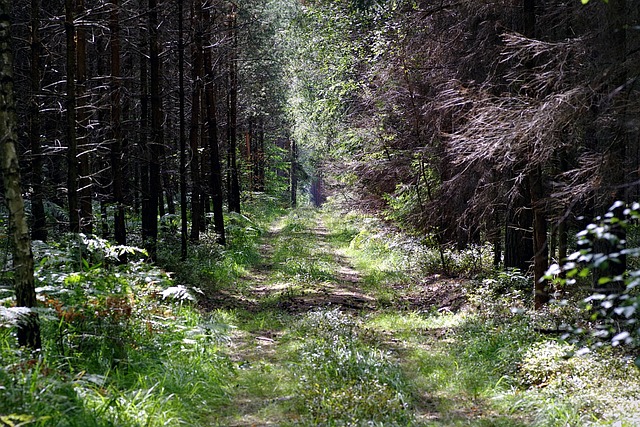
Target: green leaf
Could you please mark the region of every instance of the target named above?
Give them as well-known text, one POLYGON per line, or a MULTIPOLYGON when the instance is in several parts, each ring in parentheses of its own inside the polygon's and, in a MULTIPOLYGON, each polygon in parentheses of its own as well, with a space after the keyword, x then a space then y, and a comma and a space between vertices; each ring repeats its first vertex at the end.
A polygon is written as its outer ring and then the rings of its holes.
POLYGON ((598 283, 599 285, 603 285, 611 282, 613 280, 609 277, 602 277, 598 279, 598 283))
POLYGON ((581 269, 578 275, 582 278, 587 277, 589 275, 590 271, 588 268, 585 268, 581 269))
POLYGON ((23 426, 34 421, 34 417, 30 415, 24 414, 10 414, 8 415, 0 415, 0 422, 4 425, 8 426, 15 427, 23 426))

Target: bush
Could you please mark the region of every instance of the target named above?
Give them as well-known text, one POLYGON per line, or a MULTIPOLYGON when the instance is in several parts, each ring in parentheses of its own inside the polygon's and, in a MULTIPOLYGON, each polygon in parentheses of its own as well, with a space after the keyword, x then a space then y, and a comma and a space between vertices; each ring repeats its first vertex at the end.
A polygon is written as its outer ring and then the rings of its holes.
MULTIPOLYGON (((578 233, 578 245, 581 249, 571 254, 562 265, 553 264, 547 272, 546 277, 561 286, 573 285, 580 279, 597 273, 599 289, 583 300, 584 307, 591 313, 592 328, 588 330, 576 327, 570 329, 574 339, 587 337, 586 344, 590 347, 599 347, 603 345, 637 347, 640 343, 640 328, 638 322, 640 318, 640 294, 637 289, 640 284, 640 269, 626 269, 623 273, 611 276, 609 266, 623 263, 623 257, 636 258, 640 255, 640 248, 626 248, 626 240, 622 237, 631 225, 640 221, 640 203, 634 203, 627 207, 621 202, 616 202, 603 217, 596 218, 596 222, 588 225, 585 230, 578 233)), ((640 356, 635 361, 640 367, 640 356)))
MULTIPOLYGON (((23 422, 43 426, 121 426, 200 425, 211 404, 226 399, 225 386, 233 368, 219 351, 226 338, 226 326, 214 317, 204 317, 192 303, 193 291, 173 282, 167 273, 148 263, 139 260, 120 265, 116 262, 123 251, 144 256, 144 252, 136 249, 113 246, 103 240, 80 235, 70 237, 61 245, 39 244, 36 249, 38 297, 44 307, 40 308, 44 348, 36 354, 17 348, 10 321, 0 321, 0 425, 23 422)), ((14 299, 10 292, 3 292, 1 316, 9 317, 14 299)))

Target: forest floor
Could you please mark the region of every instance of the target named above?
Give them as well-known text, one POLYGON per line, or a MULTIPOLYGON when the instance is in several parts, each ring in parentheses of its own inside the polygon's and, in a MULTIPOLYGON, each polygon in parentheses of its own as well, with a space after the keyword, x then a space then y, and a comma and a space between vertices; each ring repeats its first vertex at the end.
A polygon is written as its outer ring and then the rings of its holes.
MULTIPOLYGON (((42 311, 43 349, 34 355, 17 346, 10 310, 0 304, 0 426, 158 427, 163 426, 323 426, 526 427, 640 426, 640 370, 634 363, 638 349, 602 348, 583 354, 580 345, 562 340, 562 325, 583 325, 587 316, 576 299, 533 311, 530 279, 523 274, 493 270, 490 247, 440 250, 396 229, 378 218, 337 205, 285 211, 276 199, 266 197, 247 205, 243 215, 230 213, 225 217, 228 243, 220 248, 213 233, 204 233, 183 261, 172 224, 166 224, 159 266, 139 260, 116 266, 106 261, 118 253, 104 240, 70 236, 68 241, 36 245, 42 311)), ((11 305, 11 290, 0 288, 0 303, 11 305)))
MULTIPOLYGON (((585 413, 583 398, 579 406, 563 391, 547 392, 555 374, 528 357, 537 344, 559 355, 557 339, 536 335, 526 319, 517 319, 514 325, 477 317, 468 293, 469 283, 437 276, 416 280, 395 270, 386 250, 365 250, 352 242, 354 236, 335 226, 335 221, 318 211, 306 210, 278 219, 260 239, 261 260, 230 288, 218 290, 205 304, 234 326, 227 349, 228 356, 237 369, 229 387, 230 400, 211 414, 210 425, 229 426, 312 425, 513 426, 546 425, 583 425, 584 419, 603 419, 603 412, 585 413), (533 364, 531 372, 525 367, 527 363, 533 364), (539 377, 530 374, 540 369, 539 377)), ((567 375, 574 375, 576 367, 567 366, 567 375)), ((557 360, 551 370, 564 369, 557 360)))

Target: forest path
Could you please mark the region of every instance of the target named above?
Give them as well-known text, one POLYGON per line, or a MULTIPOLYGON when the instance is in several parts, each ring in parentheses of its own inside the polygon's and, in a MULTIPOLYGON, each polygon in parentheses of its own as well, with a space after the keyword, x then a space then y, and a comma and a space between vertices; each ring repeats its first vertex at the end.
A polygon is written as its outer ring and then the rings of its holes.
MULTIPOLYGON (((231 400, 212 415, 210 425, 223 426, 359 425, 402 426, 489 425, 486 420, 494 418, 480 397, 456 393, 434 393, 430 384, 439 375, 450 376, 445 369, 456 369, 444 353, 448 332, 460 319, 453 316, 421 315, 414 309, 415 289, 405 285, 396 273, 389 275, 378 270, 368 270, 357 252, 348 247, 353 236, 328 226, 323 214, 315 210, 299 210, 274 222, 262 237, 259 248, 262 259, 225 295, 226 301, 235 301, 225 311, 234 326, 227 353, 237 369, 229 388, 231 400)), ((523 425, 510 417, 508 426, 523 425)))

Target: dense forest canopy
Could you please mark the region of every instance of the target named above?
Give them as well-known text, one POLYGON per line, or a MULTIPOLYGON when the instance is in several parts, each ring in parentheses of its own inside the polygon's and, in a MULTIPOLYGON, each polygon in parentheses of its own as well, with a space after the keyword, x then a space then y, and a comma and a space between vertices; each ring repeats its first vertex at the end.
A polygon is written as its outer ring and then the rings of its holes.
MULTIPOLYGON (((531 1, 429 3, 412 1, 339 2, 135 2, 99 2, 90 5, 78 0, 64 3, 21 2, 12 9, 19 142, 27 201, 31 208, 34 239, 46 240, 48 233, 72 231, 95 232, 123 243, 142 238, 153 257, 158 217, 175 213, 183 178, 192 221, 191 239, 197 239, 207 212, 221 216, 220 203, 238 212, 240 199, 253 191, 284 192, 291 174, 307 190, 311 184, 344 188, 361 206, 385 210, 391 218, 429 235, 436 244, 461 246, 491 241, 506 266, 527 270, 534 253, 547 251, 554 260, 566 253, 567 230, 581 228, 578 217, 593 218, 617 200, 633 201, 637 196, 638 58, 637 6, 633 1, 591 2, 585 6, 575 2, 531 1), (142 216, 142 235, 122 224, 134 215, 142 216), (184 169, 180 169, 180 152, 186 153, 184 169), (513 244, 530 239, 531 245, 513 244)), ((218 234, 224 233, 220 221, 215 222, 218 234)))
MULTIPOLYGON (((633 1, 590 2, 586 5, 549 1, 459 2, 373 1, 170 2, 140 1, 86 3, 82 0, 42 3, 35 1, 13 5, 12 18, 18 145, 32 238, 44 241, 65 232, 95 233, 118 243, 143 246, 156 259, 160 223, 172 222, 180 213, 183 258, 187 254, 188 238, 195 242, 211 221, 221 243, 225 243, 223 209, 240 213, 242 200, 257 191, 283 195, 287 190, 295 206, 299 187, 320 204, 329 190, 362 207, 384 212, 388 218, 420 234, 441 248, 492 243, 496 266, 534 272, 537 308, 548 302, 551 290, 543 277, 550 263, 567 257, 570 235, 618 200, 630 202, 638 198, 638 9, 633 1)), ((615 275, 625 270, 623 258, 610 268, 615 275)), ((624 229, 615 231, 623 241, 624 229)))
MULTIPOLYGON (((2 166, 5 198, 2 214, 8 243, 1 287, 8 295, 0 318, 17 328, 19 345, 41 347, 38 315, 56 308, 43 277, 52 277, 33 265, 32 240, 42 267, 65 245, 74 252, 68 264, 90 272, 95 245, 110 253, 99 262, 114 268, 136 264, 140 258, 167 268, 183 268, 209 244, 215 254, 240 253, 238 233, 254 200, 276 200, 291 207, 322 204, 327 200, 379 216, 437 254, 437 271, 445 277, 463 276, 452 254, 477 249, 480 261, 490 253, 492 274, 524 275, 528 280, 532 308, 543 309, 554 299, 592 294, 588 305, 608 319, 599 337, 615 343, 637 343, 636 248, 640 246, 637 227, 640 193, 640 8, 637 0, 442 0, 98 0, 2 1, 0 21, 2 166)), ((109 307, 125 305, 125 301, 99 300, 109 307)), ((211 256, 232 274, 234 268, 211 256)))

